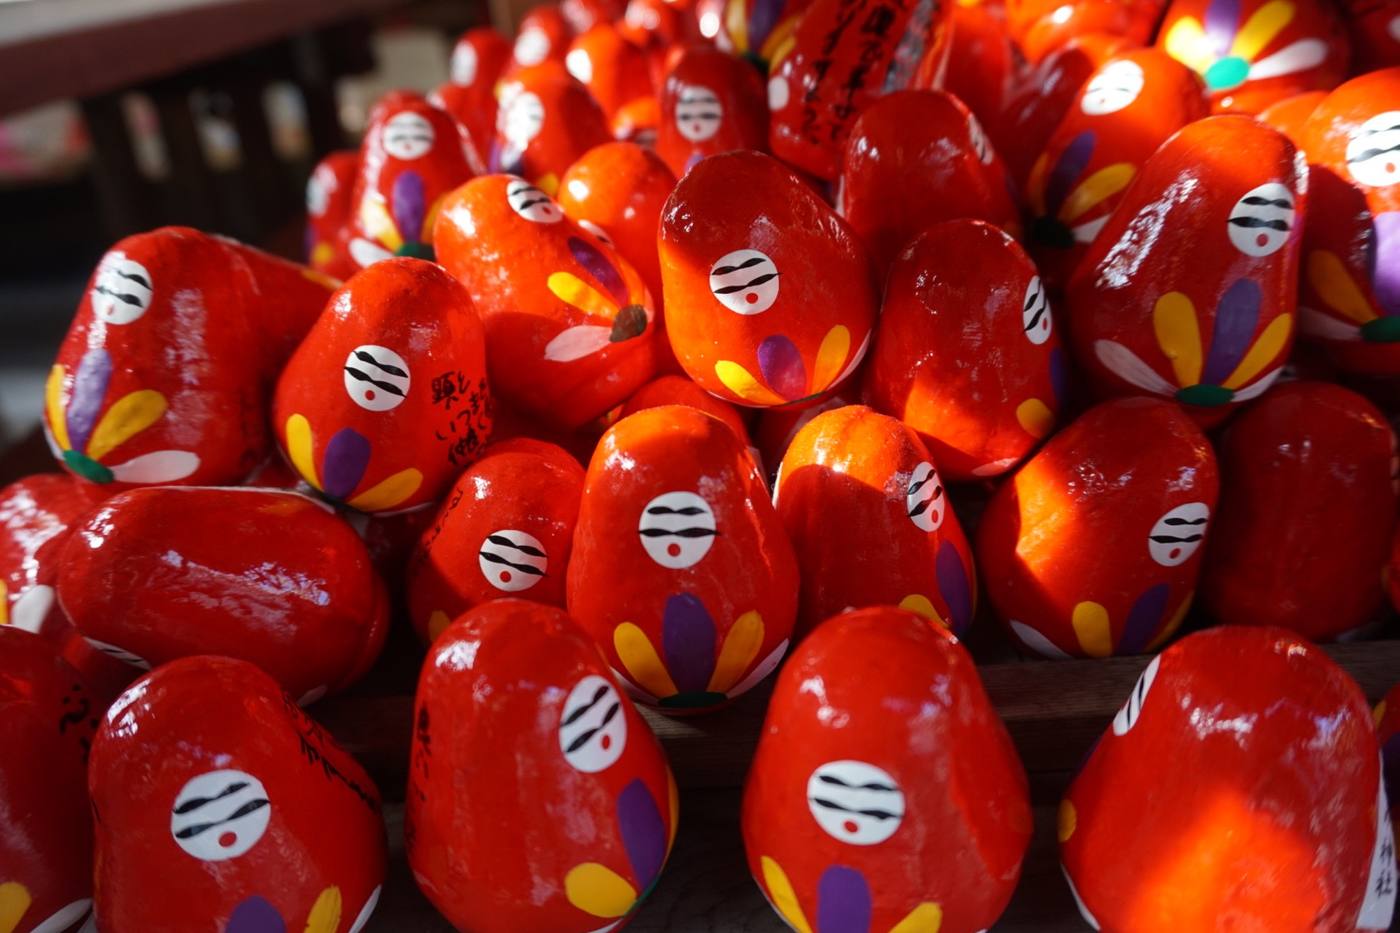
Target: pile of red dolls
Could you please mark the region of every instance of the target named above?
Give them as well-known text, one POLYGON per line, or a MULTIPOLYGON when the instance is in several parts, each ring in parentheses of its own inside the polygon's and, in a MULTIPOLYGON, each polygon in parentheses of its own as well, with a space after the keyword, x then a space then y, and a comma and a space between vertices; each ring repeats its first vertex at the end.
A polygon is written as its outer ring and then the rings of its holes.
POLYGON ((1382 753, 1400 776, 1400 696, 1371 713, 1359 687, 1312 642, 1377 635, 1400 596, 1400 550, 1392 551, 1400 462, 1390 421, 1400 415, 1400 3, 1393 0, 987 0, 565 0, 530 11, 513 46, 490 27, 468 31, 453 50, 451 80, 429 95, 395 91, 376 104, 361 151, 331 154, 311 176, 306 266, 195 229, 165 228, 121 240, 101 259, 48 379, 44 429, 62 472, 27 477, 0 498, 0 933, 358 933, 371 921, 389 859, 379 793, 364 769, 306 711, 373 668, 391 626, 410 624, 428 647, 412 717, 404 844, 416 883, 455 928, 478 933, 615 930, 664 877, 682 802, 662 748, 633 704, 701 715, 770 680, 773 694, 743 797, 744 841, 753 878, 781 918, 801 933, 975 933, 993 926, 1012 896, 1033 829, 1026 774, 960 637, 985 627, 1024 653, 1059 659, 1155 653, 1059 805, 1064 876, 1088 924, 1113 931, 1386 929, 1398 884, 1382 753))

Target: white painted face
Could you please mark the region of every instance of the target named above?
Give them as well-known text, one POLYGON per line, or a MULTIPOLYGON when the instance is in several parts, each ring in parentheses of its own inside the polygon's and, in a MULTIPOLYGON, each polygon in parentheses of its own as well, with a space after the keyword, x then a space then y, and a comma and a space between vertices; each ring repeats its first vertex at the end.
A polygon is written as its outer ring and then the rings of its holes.
POLYGON ((692 142, 702 142, 715 136, 720 127, 723 115, 723 107, 717 95, 709 88, 697 85, 689 85, 681 87, 675 113, 677 131, 686 139, 692 142))
POLYGON ((589 675, 578 682, 565 700, 559 731, 560 748, 567 762, 579 772, 596 773, 612 765, 620 758, 626 745, 627 725, 621 698, 612 684, 603 676, 589 675))
POLYGON ((580 82, 586 85, 592 81, 593 75, 593 64, 587 51, 581 48, 576 48, 569 51, 564 59, 567 72, 580 82))
POLYGON ((779 271, 773 261, 764 253, 755 249, 741 249, 725 254, 713 264, 709 274, 709 283, 712 294, 724 306, 735 313, 746 316, 759 314, 771 308, 778 296, 780 287, 779 271))
POLYGON ((906 505, 910 520, 921 530, 931 533, 938 530, 942 523, 946 506, 945 491, 940 478, 932 464, 926 461, 918 464, 910 476, 910 482, 906 492, 906 505))
POLYGON ((1140 717, 1147 697, 1157 674, 1160 663, 1160 655, 1153 657, 1141 675, 1125 703, 1113 720, 1112 729, 1115 735, 1122 736, 1132 729, 1140 717))
POLYGON ((462 86, 470 86, 475 82, 479 66, 479 56, 474 46, 469 42, 460 42, 454 47, 450 64, 450 80, 455 84, 462 86))
POLYGON ((432 149, 435 135, 432 124, 422 115, 411 111, 405 111, 396 114, 388 120, 383 129, 383 149, 391 156, 400 160, 412 160, 422 157, 432 149))
POLYGON ((1042 279, 1038 276, 1033 276, 1027 287, 1023 302, 1023 329, 1028 339, 1035 345, 1042 345, 1050 338, 1052 331, 1052 317, 1042 279))
POLYGON ((398 407, 405 399, 409 391, 411 378, 408 364, 399 354, 385 347, 374 345, 362 345, 351 351, 345 362, 343 378, 346 393, 360 408, 376 412, 385 412, 398 407))
POLYGON ((110 251, 100 262, 91 292, 91 305, 96 319, 114 325, 128 324, 140 318, 148 310, 152 300, 153 283, 150 275, 143 265, 127 258, 121 251, 110 251))
POLYGON ((334 174, 329 167, 324 165, 318 167, 308 179, 306 191, 306 208, 309 215, 318 218, 323 216, 328 209, 331 196, 337 188, 337 182, 334 174))
POLYGON ((515 148, 524 149, 541 131, 545 116, 543 104, 536 93, 522 90, 511 97, 504 111, 502 121, 502 134, 515 148))
POLYGON ((544 61, 549 54, 551 45, 548 35, 542 30, 538 28, 527 28, 518 35, 513 48, 513 56, 521 66, 531 66, 539 64, 544 61))
POLYGON ((142 670, 151 670, 151 664, 142 657, 119 646, 90 638, 85 638, 88 644, 99 651, 122 662, 142 670))
POLYGON ((1400 111, 1393 110, 1377 114, 1355 129, 1346 149, 1346 158, 1349 174, 1358 183, 1371 187, 1385 187, 1400 183, 1400 111))
POLYGON ((560 222, 563 218, 563 211, 554 200, 537 187, 521 179, 514 179, 507 186, 506 192, 508 204, 519 216, 534 223, 551 224, 560 222))
POLYGON ((644 508, 640 517, 638 532, 642 546, 654 562, 669 569, 684 569, 694 565, 704 558, 711 548, 717 533, 715 516, 708 502, 695 493, 686 491, 673 491, 654 497, 644 508))
POLYGON ((1126 59, 1110 63, 1091 78, 1082 93, 1080 104, 1083 113, 1093 116, 1110 114, 1124 109, 1137 99, 1144 87, 1144 73, 1137 63, 1126 59))
POLYGON ((852 845, 867 846, 882 843, 894 834, 902 821, 905 808, 904 795, 895 781, 886 771, 866 762, 851 760, 841 760, 822 764, 810 775, 807 786, 807 800, 810 812, 820 827, 835 839, 852 845))
POLYGON ((981 164, 989 164, 993 161, 994 151, 988 138, 975 115, 969 114, 968 119, 968 126, 971 144, 981 164))
POLYGON ((1229 240, 1236 249, 1250 257, 1263 257, 1276 252, 1287 242, 1295 220, 1295 199, 1292 191, 1280 182, 1270 182, 1248 191, 1232 208, 1227 225, 1229 240))
POLYGON ((175 798, 171 813, 170 831, 176 843, 188 854, 202 861, 223 861, 246 854, 263 836, 269 825, 272 809, 265 787, 257 778, 247 772, 227 769, 207 772, 190 779, 175 798))
POLYGON ((484 540, 479 552, 479 566, 484 577, 496 589, 513 593, 530 589, 547 573, 548 559, 542 543, 529 533, 512 529, 492 531, 484 540))
POLYGON ((1178 566, 1190 558, 1199 548, 1207 530, 1210 511, 1208 506, 1201 502, 1191 502, 1171 509, 1155 523, 1149 535, 1147 543, 1149 552, 1154 562, 1167 567, 1178 566))

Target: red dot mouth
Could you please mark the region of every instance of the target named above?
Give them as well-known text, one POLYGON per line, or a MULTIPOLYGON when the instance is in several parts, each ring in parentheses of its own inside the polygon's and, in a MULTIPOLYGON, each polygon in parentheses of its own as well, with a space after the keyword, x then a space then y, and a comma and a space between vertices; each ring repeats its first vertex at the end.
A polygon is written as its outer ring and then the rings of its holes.
POLYGON ((373 401, 375 397, 375 394, 373 390, 365 390, 364 396, 367 401, 373 401))
POLYGON ((667 546, 667 552, 669 556, 676 557, 680 555, 681 549, 680 544, 672 543, 667 546))
POLYGON ((858 832, 859 826, 852 820, 847 820, 842 824, 844 830, 849 834, 854 834, 858 832))
POLYGON ((749 304, 755 304, 758 302, 759 298, 757 294, 753 292, 750 292, 745 294, 745 301, 749 304))
POLYGON ((1169 554, 1169 559, 1175 560, 1180 556, 1181 552, 1181 548, 1173 548, 1169 554))
POLYGON ((610 749, 612 742, 611 736, 604 734, 600 740, 600 745, 603 750, 607 750, 610 749))
POLYGON ((502 583, 509 583, 512 579, 511 575, 509 571, 500 571, 499 577, 502 583))
POLYGON ((1259 247, 1265 247, 1268 243, 1268 235, 1261 233, 1256 237, 1256 242, 1259 247))
POLYGON ((220 847, 224 848, 228 848, 234 845, 237 840, 237 836, 234 832, 228 831, 220 835, 217 841, 220 847))

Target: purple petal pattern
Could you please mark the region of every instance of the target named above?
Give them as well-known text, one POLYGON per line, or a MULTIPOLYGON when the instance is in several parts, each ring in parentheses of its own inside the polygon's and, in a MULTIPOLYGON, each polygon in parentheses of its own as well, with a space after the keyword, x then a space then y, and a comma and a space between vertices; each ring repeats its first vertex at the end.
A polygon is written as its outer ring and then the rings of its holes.
POLYGON ((583 239, 571 236, 567 241, 569 249, 578 263, 590 276, 607 290, 618 305, 629 304, 627 291, 621 275, 609 259, 597 249, 583 239))
POLYGON ((818 883, 818 905, 816 929, 821 933, 869 933, 872 910, 872 902, 869 887, 862 874, 855 869, 840 865, 832 865, 822 875, 818 883))
MULTIPOLYGON (((757 55, 777 22, 783 5, 782 0, 753 0, 748 26, 748 39, 749 51, 757 55)), ((730 2, 744 2, 744 0, 730 0, 730 2)))
POLYGON ((71 449, 79 452, 83 451, 95 425, 106 394, 112 369, 112 361, 109 352, 102 348, 95 348, 87 351, 81 359, 74 378, 72 396, 65 415, 71 449))
POLYGON ((405 241, 421 241, 425 235, 423 229, 426 217, 426 199, 423 179, 415 170, 405 170, 398 175, 392 187, 392 215, 400 236, 405 241))
POLYGON ((1247 351, 1257 325, 1262 297, 1260 287, 1253 279, 1240 279, 1231 285, 1222 296, 1216 310, 1213 334, 1201 381, 1208 385, 1219 385, 1229 377, 1247 351))
POLYGON ((652 795, 641 779, 634 779, 620 793, 617 802, 617 815, 621 837, 640 892, 644 892, 657 878, 665 861, 667 830, 660 811, 652 795))
POLYGON ((1380 214, 1373 217, 1374 241, 1374 252, 1373 293, 1385 316, 1400 316, 1400 210, 1380 214))
POLYGON ((286 933, 286 925, 279 913, 268 901, 259 896, 254 895, 245 899, 236 906, 225 928, 225 933, 286 933))
POLYGON ((1212 0, 1205 13, 1203 27, 1205 33, 1210 40, 1217 55, 1223 56, 1228 53, 1233 42, 1240 13, 1238 0, 1212 0))
POLYGON ((939 592, 949 609, 950 627, 954 634, 961 636, 971 622, 972 608, 972 598, 971 587, 961 557, 951 542, 944 541, 940 546, 937 556, 935 569, 939 592))
POLYGON ((705 691, 713 672, 717 648, 717 632, 712 618, 699 598, 689 593, 681 593, 669 597, 663 610, 662 641, 667 670, 679 691, 683 693, 705 691))
POLYGON ((337 499, 347 499, 363 477, 368 465, 371 453, 370 441, 351 427, 342 429, 330 438, 325 451, 323 466, 323 489, 326 494, 337 499))
POLYGON ((1081 174, 1091 158, 1096 146, 1096 134, 1092 131, 1085 131, 1074 138, 1064 149, 1048 177, 1045 190, 1045 208, 1047 216, 1056 216, 1073 187, 1075 181, 1081 174))
POLYGON ((1050 376, 1055 400, 1062 406, 1066 401, 1068 386, 1068 369, 1063 348, 1058 346, 1052 350, 1049 363, 1050 367, 1050 376))
POLYGON ((1118 653, 1127 654, 1138 654, 1143 652, 1154 634, 1166 611, 1170 585, 1162 583, 1150 588, 1140 595, 1131 608, 1125 622, 1118 653))
POLYGON ((807 377, 800 353, 790 339, 782 335, 774 335, 763 340, 757 349, 757 355, 760 372, 765 383, 777 394, 789 400, 801 399, 806 393, 807 377))

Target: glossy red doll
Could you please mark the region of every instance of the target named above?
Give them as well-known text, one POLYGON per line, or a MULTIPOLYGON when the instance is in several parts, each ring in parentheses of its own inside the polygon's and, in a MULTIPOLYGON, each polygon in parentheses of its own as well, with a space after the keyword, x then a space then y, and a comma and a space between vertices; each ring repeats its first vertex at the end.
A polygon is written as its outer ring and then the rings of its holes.
POLYGON ((338 279, 347 277, 359 267, 349 254, 347 230, 353 214, 353 191, 359 168, 360 152, 353 150, 330 152, 317 164, 307 182, 306 197, 307 223, 305 249, 306 261, 310 268, 338 279))
POLYGON ((1204 422, 1219 420, 1230 407, 1264 393, 1277 377, 1293 343, 1299 250, 1307 191, 1306 168, 1297 149, 1282 135, 1251 118, 1224 115, 1194 122, 1175 134, 1143 166, 1110 219, 1085 254, 1066 291, 1074 353, 1102 395, 1144 393, 1179 400, 1204 422))
POLYGON ((1005 103, 1016 74, 1017 62, 1001 11, 994 9, 992 4, 954 4, 949 15, 949 56, 941 87, 963 102, 984 125, 997 117, 1005 103))
POLYGON ((237 483, 265 459, 271 442, 264 422, 277 372, 318 315, 331 290, 323 275, 242 245, 186 228, 168 227, 120 240, 97 265, 47 380, 44 428, 55 457, 70 472, 94 482, 127 485, 162 483, 237 483))
POLYGON ((718 49, 733 56, 751 61, 767 70, 768 63, 777 61, 790 52, 794 43, 796 30, 806 12, 813 4, 812 0, 715 0, 703 9, 698 5, 700 31, 705 38, 712 39, 718 49))
POLYGON ((1191 70, 1157 49, 1140 49, 1113 57, 1092 74, 1031 170, 1026 187, 1032 215, 1029 240, 1035 259, 1052 292, 1059 292, 1124 195, 1133 178, 1156 149, 1180 128, 1208 114, 1200 78, 1191 70))
POLYGON ((523 70, 550 62, 563 63, 574 31, 563 15, 558 4, 546 3, 528 10, 522 18, 513 44, 511 57, 501 76, 507 81, 523 70))
MULTIPOLYGON (((1311 91, 1285 98, 1267 107, 1257 115, 1257 119, 1286 136, 1301 150, 1305 148, 1305 125, 1318 106, 1329 94, 1324 91, 1311 91)), ((1314 215, 1321 206, 1314 202, 1314 215)))
POLYGON ((1395 0, 1342 0, 1340 5, 1350 28, 1354 68, 1357 73, 1400 65, 1400 3, 1395 0))
POLYGON ((666 71, 668 59, 674 50, 698 39, 698 27, 691 0, 676 3, 669 0, 628 0, 623 17, 615 23, 622 36, 643 50, 646 56, 653 85, 659 87, 666 71))
POLYGON ((585 86, 557 64, 548 63, 525 71, 502 85, 496 135, 488 165, 491 171, 518 174, 551 196, 557 193, 560 177, 580 157, 592 148, 612 140, 608 117, 585 86))
POLYGON ((498 104, 495 91, 498 80, 511 54, 511 45, 493 26, 481 26, 466 31, 457 40, 451 53, 449 80, 438 87, 429 98, 430 102, 448 112, 463 130, 466 138, 468 164, 474 174, 486 173, 491 144, 494 138, 498 104))
POLYGON ((355 186, 350 253, 359 268, 396 255, 432 259, 431 236, 433 221, 444 196, 473 175, 466 158, 467 143, 459 126, 447 112, 416 95, 404 95, 395 106, 383 108, 378 121, 371 121, 362 146, 359 177, 355 186))
POLYGON ((193 657, 167 664, 136 683, 109 709, 93 743, 88 777, 96 832, 95 910, 104 933, 215 929, 231 933, 296 930, 320 933, 361 933, 378 901, 387 861, 378 790, 359 764, 265 675, 251 664, 225 657, 193 657))
POLYGON ((296 493, 277 490, 162 487, 129 491, 109 499, 75 528, 58 556, 57 598, 66 615, 93 647, 144 670, 190 654, 222 654, 254 662, 293 695, 308 703, 359 678, 376 659, 387 630, 388 599, 360 539, 328 506, 296 493))
POLYGON ((568 609, 600 645, 606 660, 640 701, 681 712, 713 708, 747 691, 777 667, 792 635, 797 599, 797 569, 792 548, 770 503, 767 490, 741 440, 718 419, 683 405, 644 410, 619 421, 602 437, 588 469, 569 570, 568 609))
POLYGON ((682 367, 699 385, 728 401, 753 407, 802 406, 812 403, 856 369, 866 352, 877 309, 878 293, 866 251, 852 229, 781 163, 757 152, 735 152, 707 158, 681 179, 663 211, 659 245, 671 346, 682 367))
POLYGON ((1282 385, 1232 420, 1218 447, 1222 477, 1221 508, 1214 524, 1201 588, 1204 606, 1217 621, 1230 624, 1273 625, 1291 629, 1313 640, 1329 640, 1369 622, 1383 603, 1382 572, 1388 558, 1395 511, 1392 464, 1396 449, 1394 436, 1380 411, 1360 395, 1327 382, 1296 382, 1282 385))
POLYGON ((764 149, 767 145, 767 106, 763 84, 751 63, 711 47, 697 44, 687 48, 677 56, 667 72, 660 93, 660 114, 656 150, 679 178, 703 158, 719 153, 739 149, 764 149))
POLYGON ((1389 926, 1395 898, 1396 868, 1379 752, 1366 699, 1355 682, 1317 648, 1285 629, 1224 627, 1193 634, 1151 661, 1059 805, 1058 837, 1066 877, 1086 920, 1096 929, 1158 932, 1225 928, 1259 930, 1384 930, 1389 926))
POLYGON ((677 828, 678 793, 663 751, 586 634, 560 609, 511 597, 475 607, 449 627, 432 648, 423 666, 416 697, 405 828, 407 858, 420 888, 456 928, 481 933, 545 930, 569 933, 614 929, 627 921, 658 880, 677 828))
POLYGON ((1344 28, 1332 4, 1318 0, 1172 0, 1157 36, 1157 45, 1202 76, 1215 111, 1257 113, 1275 101, 1302 92, 1333 87, 1345 76, 1349 59, 1349 45, 1344 28))
POLYGON ((972 933, 992 926, 1011 898, 1032 831, 1026 776, 1007 733, 984 691, 970 655, 951 636, 916 615, 886 606, 847 612, 823 623, 797 648, 779 676, 745 787, 741 822, 750 871, 771 905, 794 930, 822 933, 934 930, 943 933, 972 933))
POLYGON ((0 761, 0 809, 6 816, 0 823, 0 928, 15 933, 54 933, 74 929, 90 914, 92 902, 92 825, 86 783, 88 749, 102 708, 77 672, 60 657, 54 645, 27 631, 0 625, 0 743, 8 751, 0 761))
POLYGON ((431 643, 458 615, 483 602, 511 595, 563 608, 565 602, 565 581, 584 478, 583 467, 560 447, 544 442, 519 439, 490 447, 485 457, 462 474, 420 539, 410 559, 407 586, 410 616, 420 636, 431 643))
POLYGON ((1304 232, 1299 325, 1304 334, 1322 344, 1335 364, 1349 371, 1386 378, 1400 374, 1400 67, 1356 77, 1329 94, 1313 111, 1303 129, 1303 146, 1312 165, 1309 219, 1304 232))
POLYGON ((467 288, 485 324, 493 388, 505 401, 530 416, 562 428, 575 429, 611 410, 654 374, 656 363, 656 312, 642 278, 610 244, 566 218, 559 204, 541 189, 516 176, 494 175, 477 178, 453 194, 434 235, 440 262, 467 288))
POLYGON ((705 391, 688 377, 676 375, 662 375, 643 386, 622 407, 620 415, 624 417, 643 410, 670 405, 684 405, 700 410, 721 420, 754 452, 747 426, 739 410, 734 406, 705 391))
POLYGON ((867 107, 853 125, 845 148, 836 200, 836 208, 866 244, 878 270, 882 274, 910 241, 932 223, 961 218, 981 219, 1019 234, 1019 212, 1004 168, 975 117, 958 99, 941 91, 899 91, 882 97, 867 107))
POLYGON ((797 433, 780 463, 774 505, 797 555, 801 587, 798 635, 803 636, 824 620, 852 606, 895 605, 939 623, 957 635, 965 634, 974 616, 977 587, 971 549, 950 504, 942 477, 918 434, 899 421, 862 406, 848 406, 817 415, 797 433))
POLYGON ((927 49, 942 47, 946 40, 948 6, 928 0, 904 4, 885 0, 812 0, 794 30, 791 48, 773 59, 767 91, 770 111, 769 138, 772 153, 796 168, 827 181, 837 178, 848 133, 857 116, 879 96, 908 86, 927 49))
POLYGON ((1067 3, 1060 0, 1009 0, 1006 5, 1007 28, 1020 50, 1031 64, 1036 64, 1074 39, 1084 35, 1103 34, 1120 36, 1136 47, 1149 41, 1166 4, 1166 0, 1136 0, 1130 3, 1119 0, 1075 0, 1067 3))
POLYGON ((473 462, 490 435, 492 401, 486 379, 485 334, 467 291, 438 266, 420 259, 403 258, 377 263, 353 277, 334 296, 281 375, 272 411, 282 453, 307 483, 327 497, 368 513, 406 509, 437 500, 464 467, 473 462))
POLYGON ((645 53, 622 35, 611 22, 600 22, 574 38, 565 59, 568 72, 586 87, 607 116, 613 135, 620 139, 630 139, 642 134, 655 132, 658 118, 649 65, 645 53))
POLYGON ((1010 469, 1052 431, 1066 392, 1067 366, 1043 283, 1022 248, 1003 231, 981 221, 955 220, 933 225, 905 248, 891 268, 874 348, 865 375, 865 397, 874 408, 900 419, 919 432, 945 476, 956 481, 999 475, 1010 469))
POLYGON ((611 23, 621 19, 625 11, 625 0, 560 0, 559 9, 565 20, 576 35, 580 35, 602 23, 611 23))
POLYGON ((997 490, 985 512, 977 536, 977 562, 994 608, 1022 646, 1047 657, 1135 654, 1154 649, 1173 634, 1190 606, 1201 564, 1200 553, 1217 500, 1219 482, 1215 457, 1204 435, 1176 403, 1134 397, 1105 403, 1090 409, 1062 430, 997 490))

